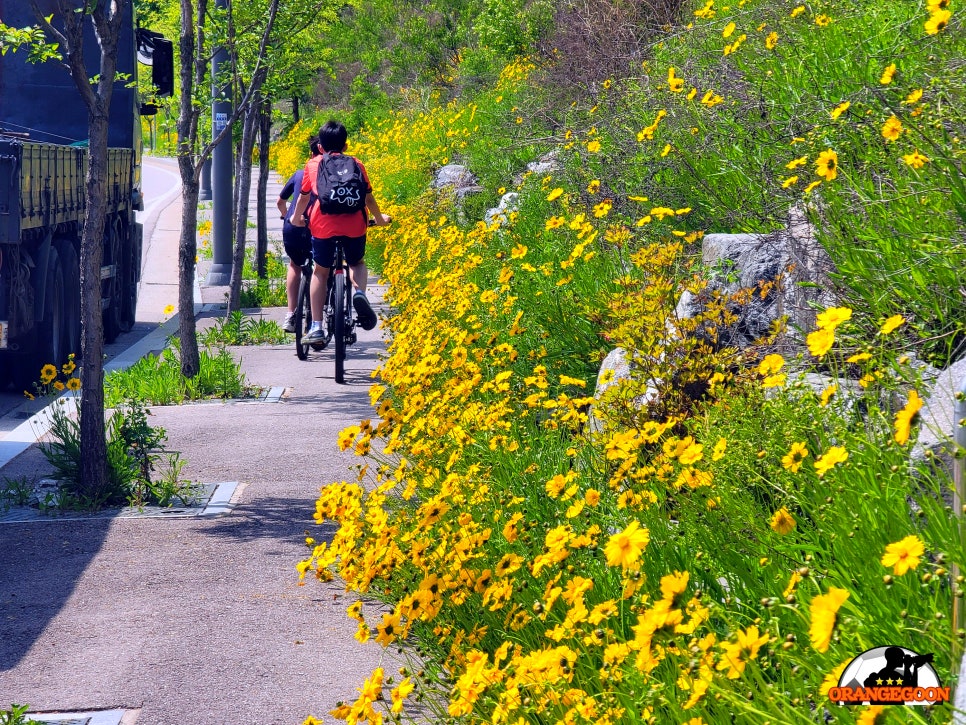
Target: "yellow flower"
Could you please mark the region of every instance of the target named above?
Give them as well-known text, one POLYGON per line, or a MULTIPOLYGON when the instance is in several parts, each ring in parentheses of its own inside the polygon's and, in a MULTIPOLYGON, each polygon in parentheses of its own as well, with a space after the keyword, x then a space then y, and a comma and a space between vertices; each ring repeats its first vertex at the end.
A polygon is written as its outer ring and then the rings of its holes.
POLYGON ((713 90, 708 90, 703 96, 700 102, 703 105, 709 108, 724 102, 724 100, 722 96, 715 94, 713 90))
POLYGON ((880 84, 887 85, 892 83, 896 70, 896 63, 891 63, 884 69, 882 74, 880 78, 880 84))
POLYGON ((907 443, 910 437, 912 422, 920 410, 923 406, 923 402, 916 390, 911 390, 909 394, 908 400, 904 408, 896 413, 894 425, 895 430, 894 437, 895 441, 901 445, 907 443))
POLYGON ((595 194, 599 191, 600 185, 600 180, 594 179, 588 184, 587 188, 587 192, 591 194, 595 194))
POLYGON ((719 670, 728 670, 727 677, 731 679, 736 679, 741 676, 746 666, 747 662, 755 659, 760 648, 768 642, 768 634, 759 635, 758 626, 752 626, 746 630, 737 632, 735 643, 724 642, 720 645, 724 652, 722 658, 715 667, 719 670))
POLYGON ((815 24, 820 27, 824 27, 830 24, 832 19, 829 15, 821 14, 815 17, 815 24))
POLYGON ((829 149, 821 152, 816 162, 816 174, 828 181, 834 180, 837 175, 837 168, 838 164, 837 155, 834 150, 829 149))
POLYGON ((832 120, 837 119, 846 111, 850 108, 850 101, 844 101, 831 111, 830 113, 832 120))
POLYGON ((846 590, 834 587, 830 587, 828 593, 816 596, 810 604, 811 623, 809 633, 812 646, 818 651, 823 653, 828 650, 832 633, 834 629, 838 610, 850 595, 846 590))
POLYGON ((809 184, 804 188, 803 193, 805 195, 809 194, 817 187, 822 183, 819 179, 809 184))
POLYGON ((612 207, 612 202, 610 199, 606 199, 593 207, 593 213, 596 218, 602 218, 608 214, 612 207))
POLYGON ((834 331, 830 329, 821 328, 809 334, 806 339, 807 345, 811 354, 816 357, 822 357, 829 351, 834 343, 834 331))
POLYGON ((547 201, 553 201, 559 197, 563 194, 563 189, 559 187, 554 189, 549 193, 547 197, 546 196, 547 201))
POLYGON ((931 160, 917 150, 912 153, 902 156, 905 163, 916 169, 920 168, 931 160))
POLYGON ((621 566, 624 570, 636 564, 649 542, 649 531, 645 528, 641 528, 638 521, 634 520, 622 531, 611 536, 604 549, 608 566, 621 566))
POLYGON ((396 688, 391 691, 391 697, 392 701, 391 712, 398 715, 402 712, 404 700, 414 691, 414 684, 409 677, 405 677, 396 688))
POLYGON ((923 94, 923 89, 916 89, 910 92, 904 101, 902 101, 902 104, 909 105, 914 104, 920 100, 923 94))
POLYGON ((53 381, 57 374, 57 370, 55 366, 51 364, 46 364, 41 368, 40 377, 41 383, 48 384, 53 381))
POLYGON ((723 437, 718 440, 715 446, 712 453, 712 461, 717 461, 724 457, 727 446, 727 440, 723 437))
POLYGON ((834 330, 843 323, 852 318, 852 309, 845 307, 830 307, 817 315, 816 322, 819 328, 823 329, 834 330))
POLYGON ((715 12, 712 8, 715 0, 706 0, 705 5, 700 9, 695 11, 694 14, 697 17, 704 19, 709 19, 715 16, 715 12))
POLYGON ((938 10, 944 9, 948 7, 950 3, 950 0, 927 0, 927 5, 930 12, 934 12, 938 10))
POLYGON ((771 50, 775 48, 777 44, 779 36, 776 32, 771 32, 766 38, 765 45, 768 50, 771 50))
POLYGON ((925 22, 924 27, 928 35, 935 35, 945 29, 951 16, 951 11, 941 9, 933 12, 929 19, 925 22))
POLYGON ((803 462, 808 455, 808 451, 804 442, 795 442, 788 453, 782 459, 782 464, 785 469, 795 474, 800 469, 803 462))
POLYGON ((884 714, 886 710, 886 706, 880 705, 873 705, 863 709, 856 720, 856 725, 876 725, 880 716, 884 714))
POLYGON ((401 628, 400 617, 400 613, 384 613, 382 621, 377 627, 377 634, 376 641, 386 647, 398 638, 401 628))
POLYGON ((53 386, 55 390, 59 392, 64 391, 65 387, 64 383, 58 380, 53 382, 53 386))
POLYGON ((820 397, 820 407, 826 407, 833 396, 837 393, 838 389, 838 384, 832 384, 823 390, 820 397))
POLYGON ((840 463, 844 463, 849 457, 848 451, 844 447, 838 446, 832 446, 826 453, 815 460, 814 466, 819 477, 823 477, 826 472, 830 470, 836 465, 840 463))
POLYGON ((587 144, 587 151, 591 153, 596 153, 601 150, 601 146, 600 141, 594 140, 587 144))
POLYGON ((782 188, 786 189, 798 182, 799 178, 796 174, 788 178, 782 182, 782 188))
POLYGON ((165 316, 171 315, 175 310, 175 305, 169 304, 163 308, 162 314, 165 316))
POLYGON ((794 18, 802 14, 805 10, 805 5, 800 5, 791 10, 790 17, 794 18))
POLYGON ((845 669, 851 660, 846 660, 835 667, 826 675, 820 687, 819 692, 822 697, 827 697, 829 690, 833 687, 837 687, 842 674, 845 669))
POLYGON ((725 27, 722 32, 722 37, 727 38, 731 36, 736 28, 736 24, 733 22, 729 22, 725 27))
POLYGON ((903 131, 903 128, 900 120, 893 114, 884 124, 881 130, 881 135, 886 139, 890 141, 896 141, 903 131))
POLYGON ((899 541, 887 545, 885 553, 881 560, 882 566, 892 567, 894 574, 901 576, 910 570, 916 569, 925 550, 924 543, 916 535, 910 535, 899 541))
POLYGON ((861 352, 853 355, 846 359, 846 363, 858 363, 872 358, 871 354, 867 352, 861 352))
POLYGON ((526 246, 519 242, 511 251, 511 259, 520 259, 526 256, 528 249, 526 246))
POLYGON ((674 67, 669 67, 668 74, 668 81, 669 89, 673 92, 678 93, 682 91, 684 84, 684 80, 675 76, 675 71, 674 67))
POLYGON ((806 156, 802 156, 791 161, 786 164, 785 168, 791 170, 803 165, 807 162, 807 154, 806 156))
POLYGON ((762 387, 766 389, 783 386, 787 379, 787 375, 783 373, 780 374, 770 375, 764 378, 762 382, 762 387))
POLYGON ((902 315, 896 314, 887 319, 880 328, 879 333, 886 336, 905 323, 905 319, 902 315))
POLYGON ((785 362, 783 356, 776 354, 770 354, 763 358, 758 367, 758 373, 762 376, 777 373, 783 367, 785 362))
POLYGON ((771 518, 770 523, 770 528, 781 535, 786 535, 795 529, 796 525, 796 521, 786 507, 783 506, 775 512, 771 518))
POLYGON ((79 378, 73 377, 67 381, 66 385, 68 389, 72 391, 78 391, 81 387, 81 382, 79 378))

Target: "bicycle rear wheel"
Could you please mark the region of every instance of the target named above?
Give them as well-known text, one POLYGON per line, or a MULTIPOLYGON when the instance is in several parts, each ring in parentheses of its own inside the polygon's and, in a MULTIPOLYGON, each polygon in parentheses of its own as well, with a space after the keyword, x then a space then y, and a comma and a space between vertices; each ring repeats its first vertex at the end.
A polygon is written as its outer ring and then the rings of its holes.
POLYGON ((303 337, 309 331, 312 321, 310 298, 310 290, 311 276, 303 273, 300 282, 294 321, 296 354, 300 360, 307 360, 310 344, 302 342, 303 337))
POLYGON ((335 379, 337 383, 344 383, 344 365, 346 353, 346 345, 348 330, 346 326, 346 316, 348 312, 345 286, 346 286, 345 273, 337 273, 335 277, 333 295, 335 304, 334 317, 335 361, 335 379))

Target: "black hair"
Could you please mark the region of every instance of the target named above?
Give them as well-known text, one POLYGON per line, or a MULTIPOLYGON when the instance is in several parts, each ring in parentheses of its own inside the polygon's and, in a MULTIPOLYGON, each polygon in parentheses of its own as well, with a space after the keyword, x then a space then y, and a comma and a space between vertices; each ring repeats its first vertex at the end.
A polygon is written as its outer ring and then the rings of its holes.
POLYGON ((347 136, 347 132, 345 127, 342 123, 332 120, 328 120, 320 129, 318 135, 319 143, 324 152, 341 152, 346 148, 347 136))
POLYGON ((311 156, 316 156, 322 153, 322 151, 319 145, 318 137, 314 136, 309 140, 308 145, 311 156))

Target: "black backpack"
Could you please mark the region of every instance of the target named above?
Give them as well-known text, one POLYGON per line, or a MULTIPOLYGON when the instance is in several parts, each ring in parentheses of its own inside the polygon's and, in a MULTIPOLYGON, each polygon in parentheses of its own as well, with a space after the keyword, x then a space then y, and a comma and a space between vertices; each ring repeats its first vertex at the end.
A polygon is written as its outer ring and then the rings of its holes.
POLYGON ((333 155, 325 153, 318 166, 316 184, 321 212, 327 214, 339 214, 358 213, 364 211, 368 187, 360 166, 353 157, 341 154, 333 155))

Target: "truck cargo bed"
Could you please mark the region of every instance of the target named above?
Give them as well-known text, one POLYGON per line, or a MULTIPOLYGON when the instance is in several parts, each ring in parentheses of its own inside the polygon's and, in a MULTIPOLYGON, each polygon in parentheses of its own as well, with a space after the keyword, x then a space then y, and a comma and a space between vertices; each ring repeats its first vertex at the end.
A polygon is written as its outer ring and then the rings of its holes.
MULTIPOLYGON (((21 242, 24 232, 83 220, 86 208, 85 184, 87 165, 87 149, 82 147, 30 142, 0 138, 0 244, 15 244, 21 242)), ((133 153, 131 149, 113 148, 108 151, 108 178, 106 190, 109 214, 132 208, 131 190, 134 186, 133 171, 133 153)))

